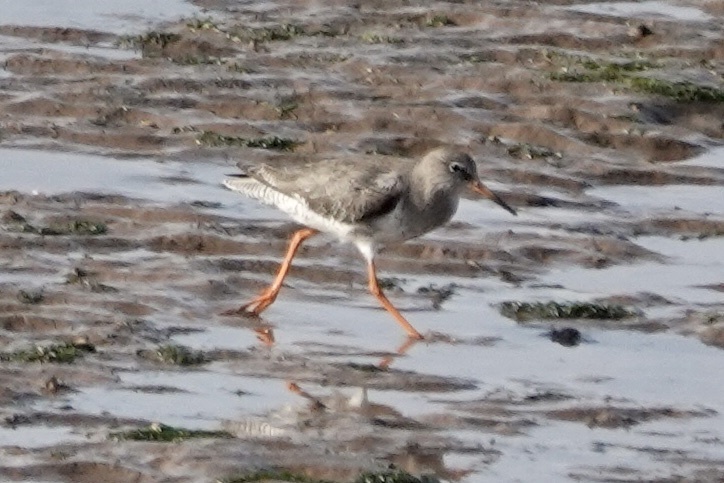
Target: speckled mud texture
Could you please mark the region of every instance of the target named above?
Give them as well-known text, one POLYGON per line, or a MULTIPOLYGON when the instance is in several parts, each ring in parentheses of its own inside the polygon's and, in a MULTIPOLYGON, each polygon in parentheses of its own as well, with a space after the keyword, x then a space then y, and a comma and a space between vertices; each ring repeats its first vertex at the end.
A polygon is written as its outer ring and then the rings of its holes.
POLYGON ((16 9, 0 0, 0 264, 0 481, 181 483, 225 481, 724 482, 724 11, 717 0, 620 2, 448 2, 259 1, 133 2, 122 8, 110 2, 72 2, 54 12, 16 9), (477 160, 484 181, 520 212, 516 218, 486 200, 464 199, 454 222, 423 238, 383 250, 377 263, 387 294, 427 339, 413 344, 367 292, 363 261, 353 248, 315 237, 304 246, 278 301, 260 318, 220 315, 251 299, 269 283, 295 225, 273 210, 223 189, 219 182, 240 162, 297 162, 333 157, 415 158, 441 144, 465 149, 477 160))

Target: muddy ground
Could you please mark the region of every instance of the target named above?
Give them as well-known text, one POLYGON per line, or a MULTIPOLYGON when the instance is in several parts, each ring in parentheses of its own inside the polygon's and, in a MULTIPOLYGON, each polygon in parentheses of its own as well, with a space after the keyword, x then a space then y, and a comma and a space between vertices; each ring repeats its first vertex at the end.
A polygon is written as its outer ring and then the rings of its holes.
POLYGON ((724 259, 724 58, 723 9, 714 1, 620 3, 550 2, 236 2, 200 0, 198 14, 141 34, 64 26, 0 25, 0 215, 0 416, 0 477, 3 481, 162 482, 306 478, 345 481, 393 465, 412 474, 452 481, 724 481, 724 259), (412 345, 366 292, 363 264, 352 248, 313 238, 303 250, 279 301, 260 319, 220 315, 254 296, 269 282, 294 226, 273 211, 224 191, 219 183, 237 162, 284 161, 366 156, 414 158, 439 145, 459 146, 475 156, 484 180, 521 213, 516 219, 488 202, 464 201, 455 222, 424 238, 384 250, 378 263, 389 294, 428 339, 412 345), (603 312, 587 318, 577 312, 552 320, 540 312, 520 321, 503 308, 534 302, 596 304, 603 312), (216 432, 167 442, 134 441, 124 431, 151 427, 150 434, 161 434, 162 426, 216 432))

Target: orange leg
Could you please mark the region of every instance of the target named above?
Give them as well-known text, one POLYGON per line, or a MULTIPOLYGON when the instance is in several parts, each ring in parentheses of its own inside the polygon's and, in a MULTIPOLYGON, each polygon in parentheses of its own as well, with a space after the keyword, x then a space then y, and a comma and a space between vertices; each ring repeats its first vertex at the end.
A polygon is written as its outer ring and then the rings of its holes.
POLYGON ((376 274, 376 269, 373 261, 369 261, 368 266, 369 290, 378 300, 385 309, 393 316, 409 337, 420 340, 424 338, 402 315, 391 303, 384 294, 379 286, 376 274))
POLYGON ((233 311, 226 312, 225 315, 234 315, 246 313, 256 315, 258 315, 270 305, 274 302, 291 267, 292 261, 302 242, 308 238, 318 233, 316 230, 305 228, 295 232, 292 237, 287 252, 274 281, 262 294, 250 302, 233 311))

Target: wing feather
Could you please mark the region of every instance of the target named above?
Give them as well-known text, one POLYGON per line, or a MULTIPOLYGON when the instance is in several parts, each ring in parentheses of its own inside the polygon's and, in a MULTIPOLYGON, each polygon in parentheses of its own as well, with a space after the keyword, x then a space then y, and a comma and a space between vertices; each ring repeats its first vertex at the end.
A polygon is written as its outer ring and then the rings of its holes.
POLYGON ((367 163, 343 163, 333 160, 327 160, 308 164, 279 167, 260 165, 247 170, 248 175, 272 188, 297 199, 317 213, 348 223, 362 222, 371 218, 393 211, 407 188, 404 177, 395 166, 383 166, 367 163))

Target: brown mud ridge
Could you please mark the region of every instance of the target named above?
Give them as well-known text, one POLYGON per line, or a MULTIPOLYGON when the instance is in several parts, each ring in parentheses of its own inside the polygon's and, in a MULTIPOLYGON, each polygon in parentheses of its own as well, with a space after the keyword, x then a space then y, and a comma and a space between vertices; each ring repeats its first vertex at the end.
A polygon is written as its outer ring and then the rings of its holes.
MULTIPOLYGON (((496 224, 482 236, 476 224, 458 221, 425 238, 384 250, 380 262, 388 291, 414 318, 435 313, 445 320, 445 304, 457 288, 482 293, 481 280, 497 289, 547 289, 537 278, 555 269, 610 269, 671 262, 670 258, 637 242, 642 235, 675 240, 722 240, 723 213, 675 209, 636 213, 586 190, 623 186, 714 188, 724 185, 724 167, 679 164, 721 143, 724 136, 724 47, 718 3, 696 2, 712 19, 690 23, 663 16, 636 19, 575 11, 576 2, 480 4, 419 2, 393 8, 386 2, 235 3, 198 1, 213 17, 188 19, 138 37, 58 27, 0 26, 0 35, 26 40, 27 46, 3 50, 5 75, 0 76, 0 147, 24 147, 181 161, 189 166, 226 160, 301 160, 364 154, 415 157, 441 144, 463 147, 477 158, 484 179, 509 185, 501 194, 514 206, 544 214, 519 225, 496 224), (140 52, 123 60, 83 52, 77 47, 112 47, 140 52)), ((551 428, 564 428, 575 436, 586 430, 611 430, 638 437, 613 443, 594 443, 596 454, 619 451, 650 458, 664 467, 562 462, 565 476, 580 481, 722 481, 724 460, 712 455, 723 446, 717 436, 694 433, 691 439, 713 451, 705 457, 676 440, 670 445, 645 439, 687 432, 666 426, 718 417, 706 400, 697 407, 605 396, 523 380, 518 388, 497 388, 473 398, 459 396, 482 385, 465 375, 396 367, 414 347, 397 347, 386 335, 376 334, 370 347, 334 341, 351 330, 345 325, 372 312, 361 264, 354 250, 314 240, 302 249, 280 312, 269 320, 220 316, 265 287, 295 226, 214 212, 213 200, 164 204, 103 193, 43 195, 9 191, 0 194, 0 443, 0 479, 87 482, 215 481, 274 467, 290 473, 257 474, 257 481, 299 478, 352 481, 365 471, 396 467, 446 480, 508 481, 506 456, 542 458, 555 446, 551 428), (139 412, 137 404, 190 406, 196 393, 180 382, 185 376, 224 380, 218 393, 237 397, 241 410, 206 414, 200 402, 198 423, 224 431, 224 437, 190 438, 163 444, 112 436, 114 432, 174 421, 174 407, 139 412), (177 338, 203 336, 207 330, 241 338, 195 351, 177 345, 177 338), (288 327, 326 316, 335 320, 318 334, 288 327), (298 338, 293 348, 270 344, 270 333, 283 340, 286 330, 298 338), (108 406, 83 407, 93 393, 108 406), (395 394, 383 403, 375 402, 375 390, 395 394), (413 411, 428 396, 439 406, 413 411), (124 410, 123 397, 138 397, 124 410), (634 431, 656 422, 658 429, 634 431)), ((635 317, 586 320, 582 332, 596 328, 692 334, 709 346, 724 348, 724 303, 697 303, 652 292, 624 293, 613 290, 598 302, 631 307, 635 317)), ((510 342, 486 334, 483 320, 479 336, 452 338, 442 323, 422 347, 479 350, 479 360, 510 342)), ((722 278, 694 285, 713 294, 722 293, 722 278)), ((528 325, 535 331, 562 324, 545 319, 528 325)), ((518 358, 532 357, 520 343, 518 358)))

